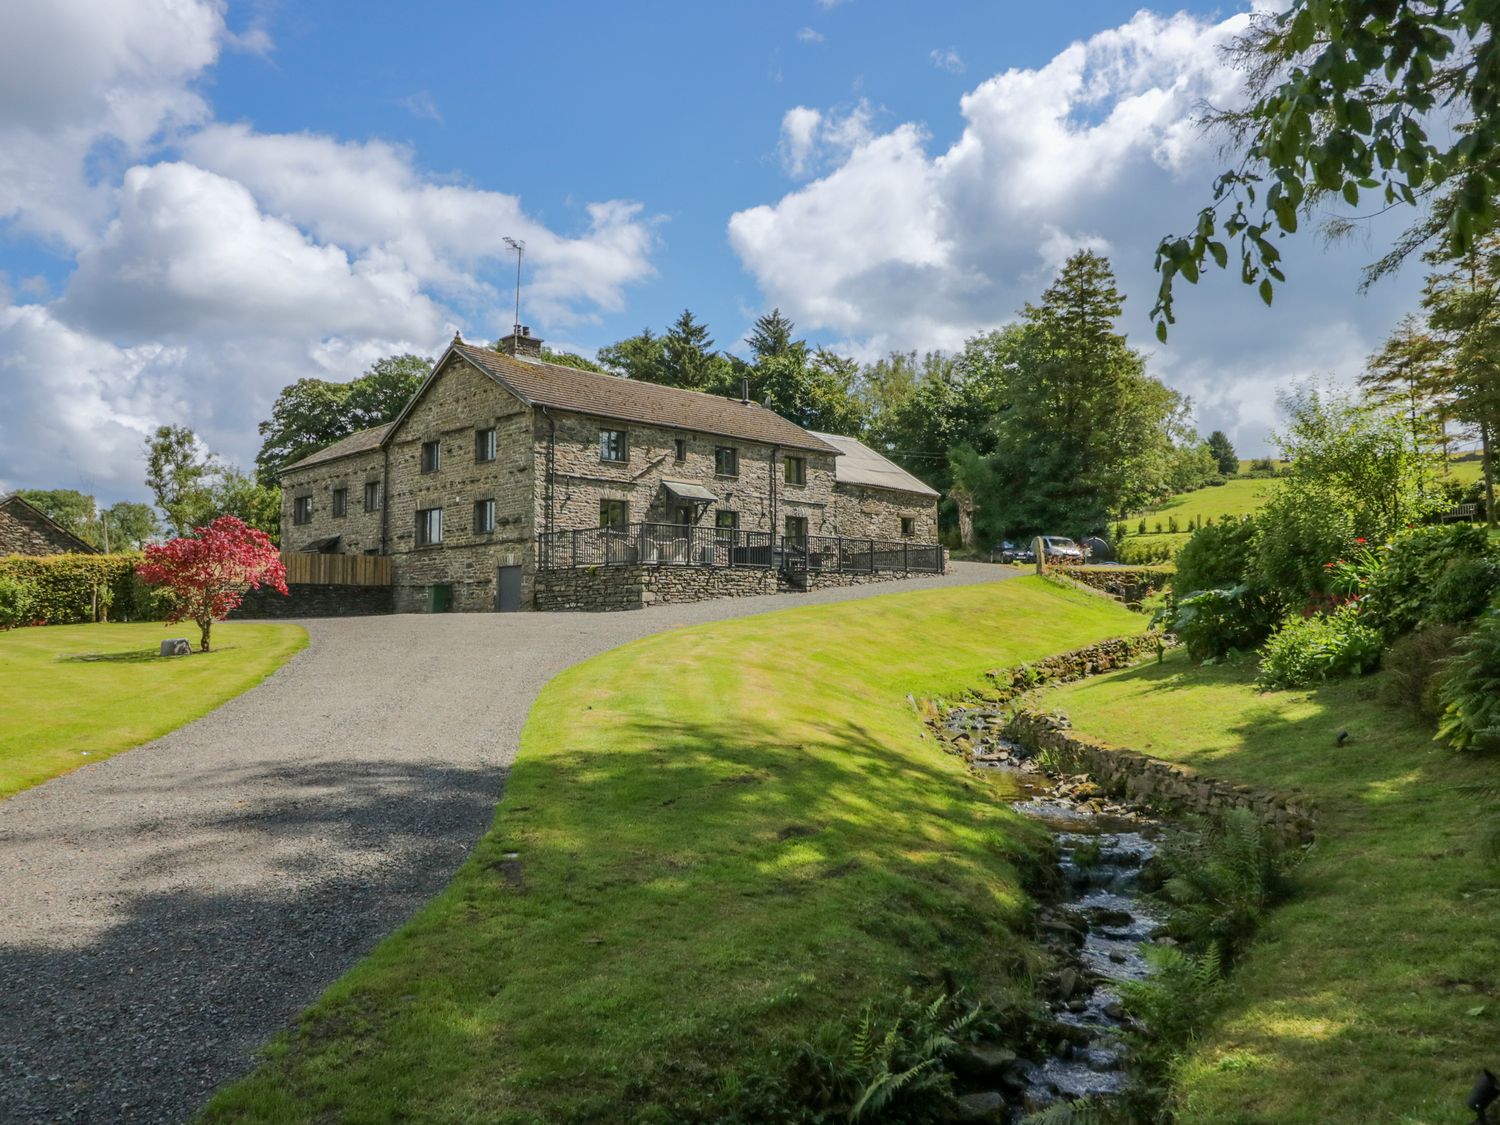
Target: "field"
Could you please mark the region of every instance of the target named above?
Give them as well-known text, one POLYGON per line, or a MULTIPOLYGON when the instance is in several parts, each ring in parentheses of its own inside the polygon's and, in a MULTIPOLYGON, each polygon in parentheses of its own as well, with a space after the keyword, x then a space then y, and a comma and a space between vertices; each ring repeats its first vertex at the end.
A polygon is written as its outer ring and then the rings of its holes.
POLYGON ((33 627, 0 633, 0 775, 0 798, 148 742, 204 714, 264 679, 306 643, 306 633, 296 625, 230 622, 214 626, 215 648, 209 653, 169 659, 157 655, 160 640, 181 633, 180 627, 170 633, 159 623, 33 627))
POLYGON ((1179 653, 1166 661, 1051 691, 1044 702, 1065 709, 1079 730, 1239 783, 1301 789, 1321 810, 1318 840, 1299 872, 1293 899, 1273 913, 1233 979, 1236 994, 1220 1021, 1181 1063, 1176 1103, 1179 1121, 1205 1125, 1380 1121, 1413 1124, 1463 1121, 1462 1101, 1481 1066, 1494 1067, 1500 1030, 1500 867, 1486 854, 1475 820, 1474 798, 1462 795, 1462 785, 1495 784, 1495 762, 1458 756, 1433 743, 1430 730, 1376 699, 1380 677, 1294 692, 1257 693, 1251 664, 1196 669, 1179 653))
POLYGON ((985 670, 1144 628, 1144 620, 1099 597, 1030 576, 999 584, 908 594, 787 611, 658 635, 604 654, 557 677, 535 703, 493 827, 446 891, 327 992, 269 1052, 261 1068, 210 1104, 208 1121, 723 1121, 749 1087, 782 1078, 794 1047, 826 1020, 850 1026, 872 998, 941 991, 947 978, 967 981, 971 996, 1005 995, 1032 965, 1032 947, 1013 932, 1026 907, 1021 882, 1041 837, 927 736, 907 695, 948 693, 978 684, 985 670))

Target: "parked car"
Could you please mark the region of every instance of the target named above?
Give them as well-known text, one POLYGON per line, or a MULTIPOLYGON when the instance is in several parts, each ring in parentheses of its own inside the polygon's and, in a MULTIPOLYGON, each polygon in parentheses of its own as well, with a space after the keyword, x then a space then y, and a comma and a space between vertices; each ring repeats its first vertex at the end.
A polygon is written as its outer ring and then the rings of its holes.
POLYGON ((1046 554, 1049 559, 1056 559, 1066 562, 1072 561, 1079 562, 1085 561, 1088 555, 1087 551, 1070 538, 1058 536, 1042 536, 1042 540, 1046 554))
POLYGON ((1035 561, 1035 555, 1030 542, 1017 543, 1009 540, 1004 540, 992 547, 990 557, 992 562, 1009 563, 1031 563, 1035 561))

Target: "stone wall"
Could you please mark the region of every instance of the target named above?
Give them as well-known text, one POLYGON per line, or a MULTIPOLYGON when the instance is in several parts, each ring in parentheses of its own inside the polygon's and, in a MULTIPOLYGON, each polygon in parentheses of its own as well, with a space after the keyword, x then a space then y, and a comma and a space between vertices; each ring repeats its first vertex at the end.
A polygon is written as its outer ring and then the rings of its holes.
POLYGON ((387 586, 289 584, 287 597, 267 587, 248 592, 241 606, 229 616, 233 619, 326 617, 389 614, 393 608, 393 587, 387 586))
POLYGON ((1072 730, 1065 715, 1022 712, 1013 717, 1005 728, 1006 737, 1035 752, 1047 752, 1056 756, 1061 769, 1089 774, 1097 784, 1111 793, 1138 802, 1166 805, 1203 815, 1216 816, 1236 807, 1251 810, 1262 822, 1299 842, 1311 842, 1315 832, 1317 815, 1315 806, 1294 789, 1285 793, 1205 778, 1188 767, 1169 763, 1134 750, 1116 747, 1072 730))
POLYGON ((914 542, 936 543, 939 537, 937 523, 938 499, 926 495, 838 482, 835 489, 834 531, 828 534, 887 539, 902 539, 901 522, 903 517, 912 518, 915 529, 910 537, 914 542))
POLYGON ((382 482, 384 474, 384 453, 378 448, 282 473, 281 547, 288 552, 303 551, 310 543, 336 535, 341 537, 337 553, 356 554, 382 551, 382 513, 379 507, 365 509, 365 486, 367 482, 382 482), (294 523, 294 502, 301 497, 311 498, 312 522, 300 525, 294 523), (347 489, 346 516, 333 515, 333 492, 340 487, 347 489))
POLYGON ((536 504, 529 409, 489 377, 454 355, 390 440, 387 491, 388 545, 396 575, 395 607, 398 612, 423 612, 429 607, 431 586, 451 585, 454 611, 490 611, 497 608, 498 569, 503 566, 522 566, 522 607, 531 605, 534 576, 533 521, 536 504), (417 511, 430 508, 443 510, 442 544, 416 546, 417 511), (495 530, 476 533, 473 520, 475 501, 495 500, 495 530), (493 427, 496 431, 496 458, 490 462, 475 460, 476 432, 493 427), (430 441, 440 442, 441 456, 437 471, 422 472, 422 445, 430 441))
POLYGON ((1172 572, 1145 568, 1068 566, 1056 568, 1057 572, 1081 584, 1115 597, 1128 606, 1137 607, 1148 597, 1170 582, 1172 572))
POLYGON ((1175 637, 1154 632, 1111 639, 1029 663, 990 671, 984 674, 994 688, 985 696, 998 702, 1006 702, 1030 689, 1050 683, 1065 683, 1135 664, 1148 655, 1154 655, 1175 644, 1175 637))
POLYGON ((13 502, 0 508, 0 555, 46 556, 81 552, 78 543, 69 536, 61 534, 46 520, 39 516, 23 503, 13 502))
MULTIPOLYGON (((718 511, 735 512, 741 529, 783 533, 786 516, 805 516, 810 534, 835 534, 834 487, 834 456, 772 446, 713 434, 552 411, 557 432, 554 453, 556 530, 598 527, 601 500, 618 500, 627 503, 627 522, 677 523, 661 481, 668 480, 697 485, 713 493, 717 500, 694 511, 697 525, 713 527, 718 511), (625 430, 628 453, 624 463, 600 459, 600 430, 625 430), (738 453, 738 472, 730 477, 716 474, 716 448, 733 447, 738 453), (794 485, 785 481, 785 460, 790 456, 804 458, 806 484, 794 485), (677 460, 676 440, 685 441, 684 458, 677 460), (775 494, 775 527, 772 522, 772 490, 775 494)), ((544 473, 551 431, 549 419, 538 410, 534 420, 535 455, 539 478, 544 473)), ((545 489, 539 484, 537 521, 544 522, 545 489)))

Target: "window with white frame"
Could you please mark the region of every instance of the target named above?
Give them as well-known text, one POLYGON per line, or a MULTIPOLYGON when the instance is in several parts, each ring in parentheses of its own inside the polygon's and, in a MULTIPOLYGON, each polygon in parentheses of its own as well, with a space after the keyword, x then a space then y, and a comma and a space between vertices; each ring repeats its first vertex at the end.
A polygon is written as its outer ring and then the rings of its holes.
POLYGON ((480 429, 475 431, 475 462, 488 462, 496 460, 496 432, 494 428, 480 429))
POLYGON ((347 517, 348 499, 348 489, 344 487, 332 489, 331 503, 332 515, 336 517, 347 517))
POLYGON ((297 525, 304 525, 310 523, 312 519, 312 496, 299 496, 294 499, 293 508, 293 522, 297 525))
POLYGON ((441 465, 441 441, 434 440, 422 443, 421 450, 421 472, 426 473, 432 473, 438 471, 441 465))
POLYGON ((717 476, 733 477, 738 475, 738 461, 737 450, 733 447, 722 447, 716 447, 715 454, 715 472, 717 476))
POLYGON ((628 462, 628 447, 626 431, 613 429, 601 429, 599 433, 599 456, 601 461, 610 462, 628 462))
POLYGON ((443 539, 443 509, 439 508, 419 509, 416 513, 416 545, 420 547, 441 544, 443 539))
POLYGON ((495 530, 496 516, 496 501, 492 498, 476 500, 474 504, 473 527, 474 533, 479 534, 491 533, 495 530))
POLYGON ((381 481, 369 481, 364 484, 364 509, 368 512, 380 510, 383 504, 383 487, 381 481))

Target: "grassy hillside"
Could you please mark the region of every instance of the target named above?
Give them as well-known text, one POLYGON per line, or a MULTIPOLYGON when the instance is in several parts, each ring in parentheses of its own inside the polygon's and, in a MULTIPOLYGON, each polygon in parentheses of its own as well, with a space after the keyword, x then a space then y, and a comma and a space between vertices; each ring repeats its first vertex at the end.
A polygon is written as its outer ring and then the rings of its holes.
POLYGON ((674 1121, 712 1115, 747 1074, 779 1074, 791 1048, 823 1020, 855 1018, 869 998, 936 989, 947 970, 971 980, 978 991, 1003 989, 1027 963, 1029 949, 1009 932, 1023 910, 1018 870, 1036 834, 927 737, 905 696, 973 687, 984 670, 1143 628, 1143 620, 1098 597, 1029 577, 1010 582, 796 609, 651 637, 586 662, 553 680, 534 707, 493 828, 444 893, 337 984, 269 1052, 264 1066, 211 1104, 208 1121, 674 1121))
POLYGON ((156 623, 34 627, 0 632, 0 772, 0 798, 156 738, 204 714, 261 681, 306 644, 306 633, 299 625, 235 622, 216 625, 214 651, 170 659, 158 656, 159 641, 182 632, 156 623))
POLYGON ((1178 654, 1161 666, 1147 666, 1059 689, 1046 702, 1066 710, 1079 730, 1237 782, 1303 789, 1322 811, 1317 844, 1299 873, 1297 895, 1272 914, 1233 981, 1237 994, 1214 1030, 1190 1051, 1181 1068, 1177 1120, 1202 1125, 1295 1125, 1347 1120, 1422 1125, 1463 1120, 1462 1100, 1480 1067, 1495 1065, 1500 1032, 1500 869, 1484 854, 1475 824, 1473 799, 1455 791, 1465 784, 1496 781, 1495 762, 1455 755, 1433 743, 1429 730, 1374 699, 1379 677, 1306 691, 1258 693, 1251 666, 1195 668, 1178 654), (1335 745, 1340 730, 1350 732, 1346 746, 1335 745))
POLYGON ((1276 482, 1270 479, 1234 478, 1219 486, 1211 486, 1180 494, 1147 511, 1132 514, 1124 520, 1131 535, 1136 535, 1140 519, 1147 519, 1148 533, 1153 532, 1156 522, 1160 521, 1165 532, 1169 517, 1175 517, 1184 531, 1189 521, 1200 518, 1218 520, 1225 516, 1239 516, 1252 513, 1260 508, 1276 482))

